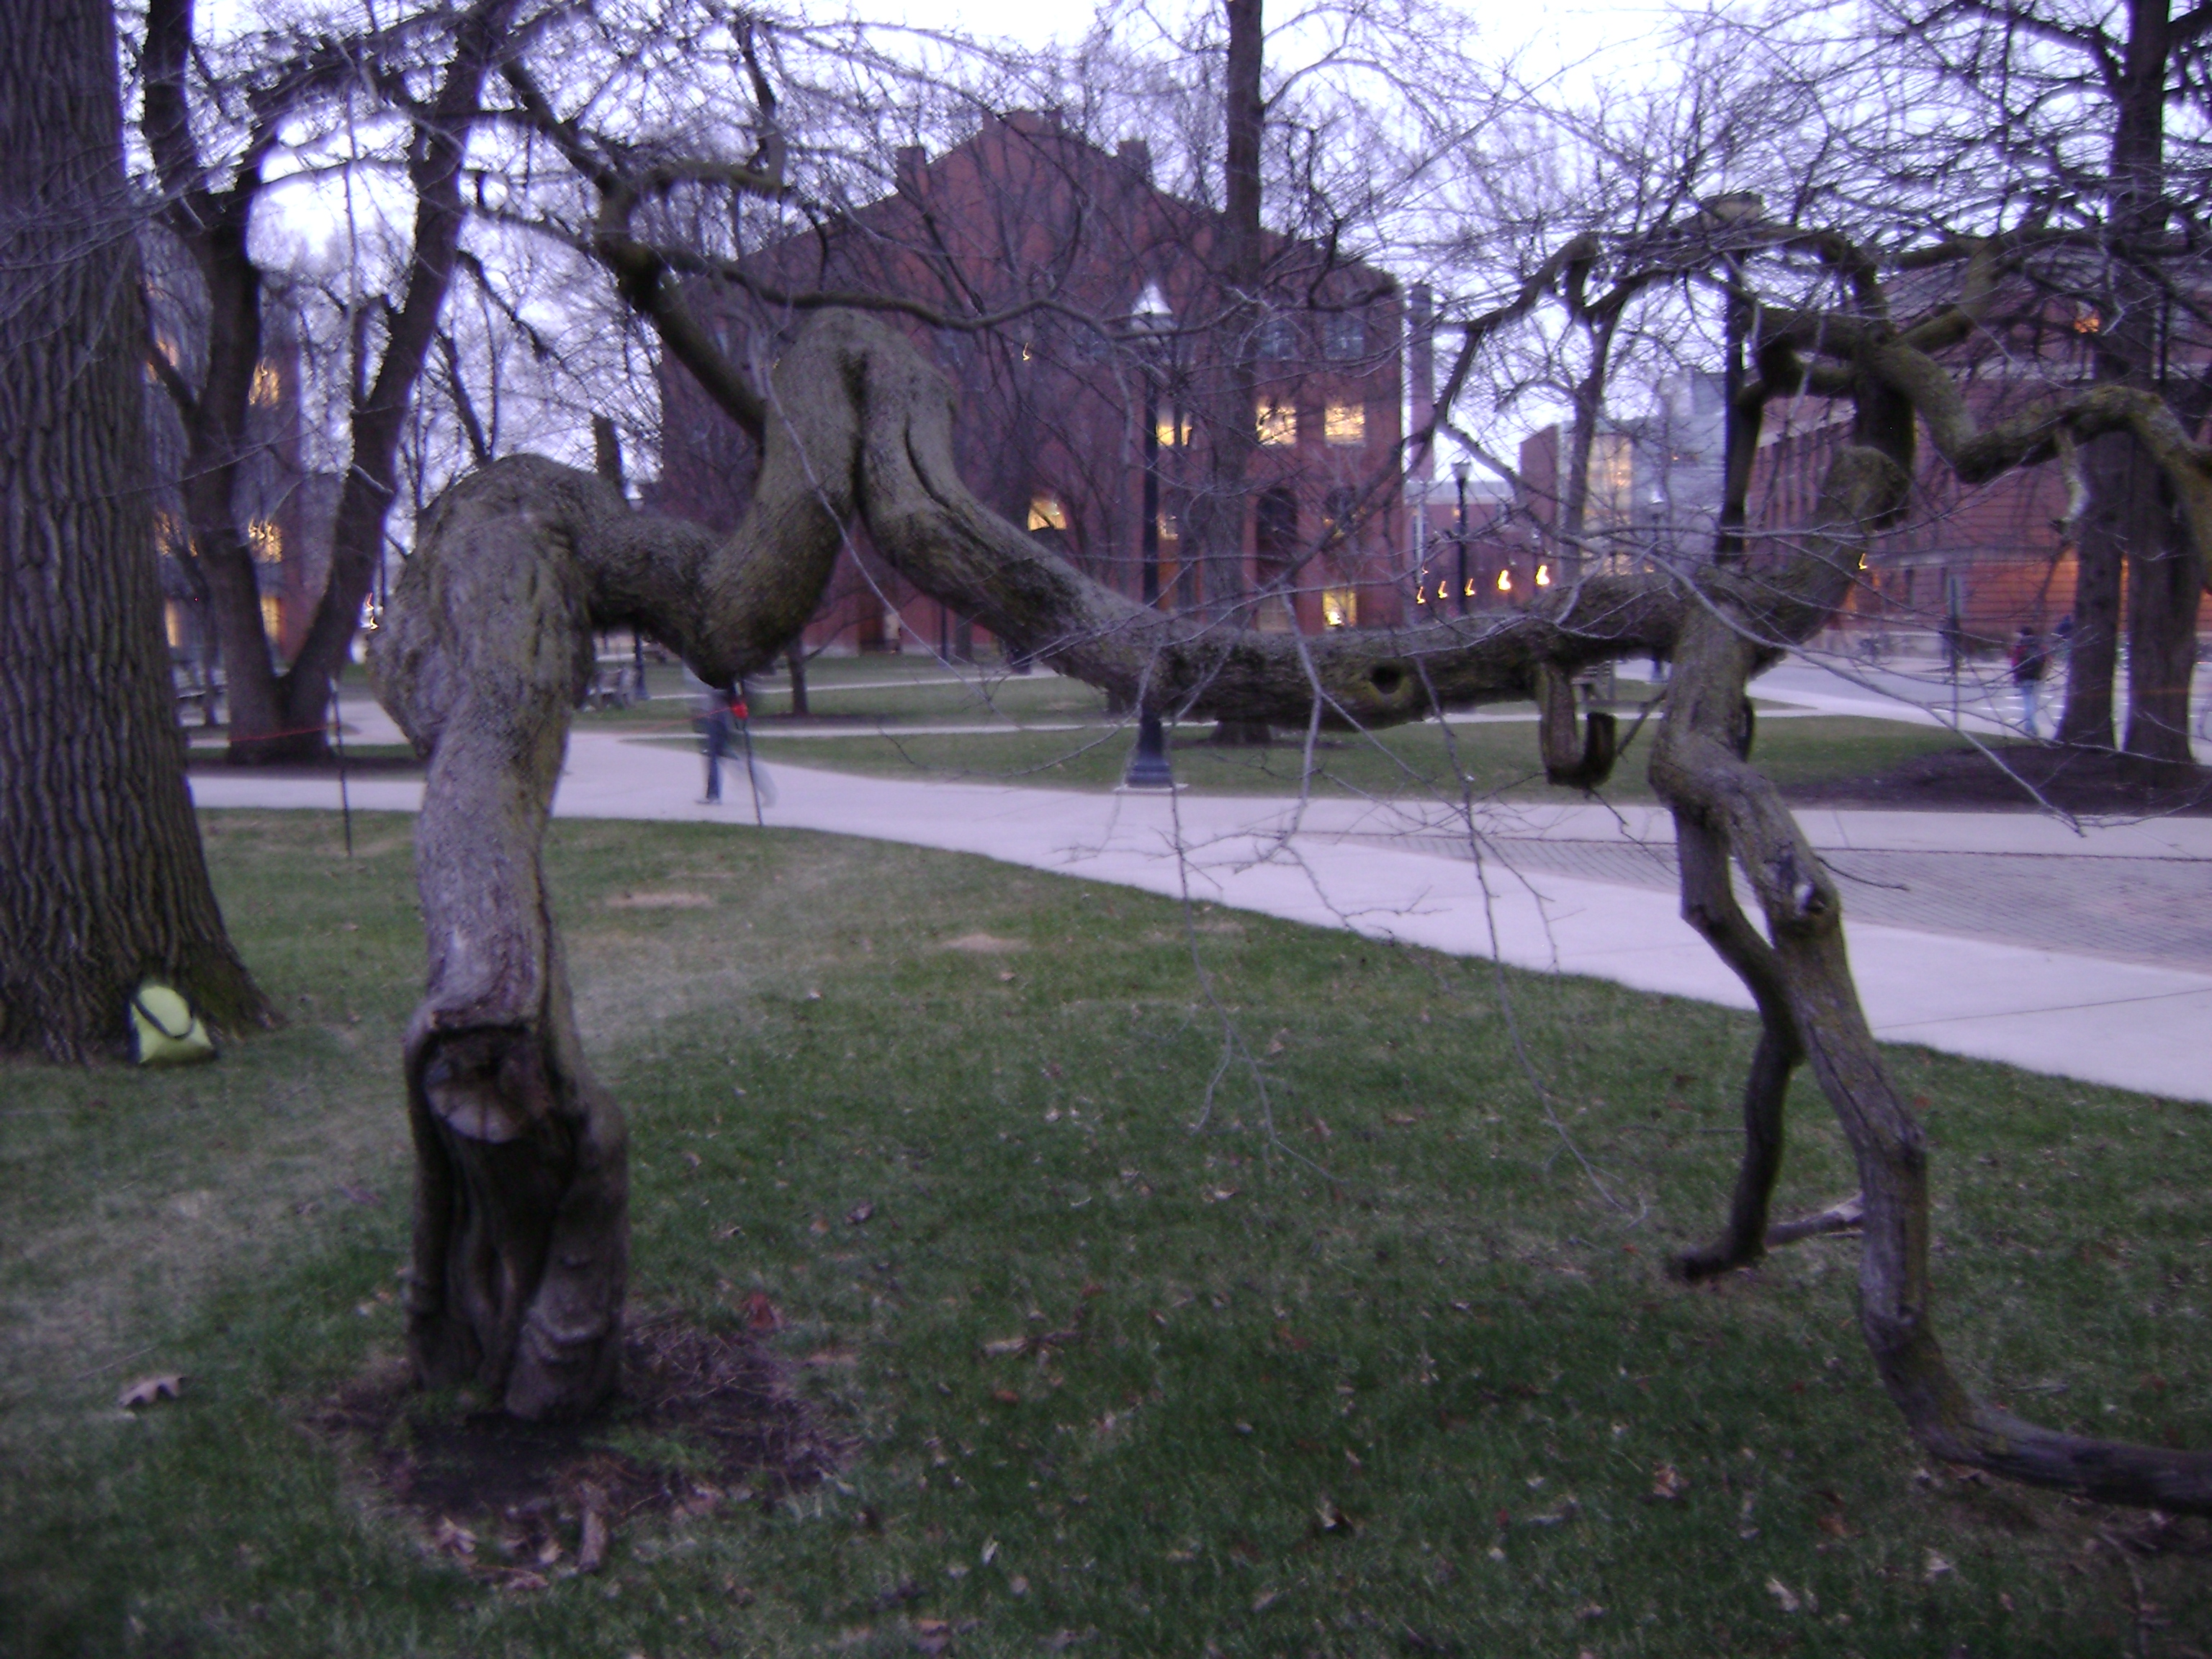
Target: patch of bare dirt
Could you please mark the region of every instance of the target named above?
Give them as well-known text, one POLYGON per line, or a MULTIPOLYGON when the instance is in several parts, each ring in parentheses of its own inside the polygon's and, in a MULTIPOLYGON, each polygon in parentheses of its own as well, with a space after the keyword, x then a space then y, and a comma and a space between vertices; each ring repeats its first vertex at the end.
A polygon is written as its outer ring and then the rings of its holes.
POLYGON ((994 935, 987 932, 974 932, 945 941, 943 949, 977 954, 1003 954, 1026 951, 1030 947, 1027 940, 994 935))
POLYGON ((811 1488, 833 1472, 848 1449, 785 1383, 783 1364, 746 1334, 706 1330, 674 1314, 642 1319, 626 1334, 622 1389, 611 1409, 584 1423, 527 1424, 494 1411, 437 1413, 401 1372, 387 1372, 352 1383, 317 1415, 316 1425, 362 1447, 373 1482, 423 1526, 428 1542, 479 1577, 517 1590, 541 1588, 554 1577, 597 1571, 618 1528, 645 1516, 696 1517, 741 1504, 769 1508, 787 1494, 811 1488))
POLYGON ((1792 805, 1884 810, 1964 811, 2036 811, 2045 803, 2071 813, 2087 816, 2212 815, 2212 771, 2203 768, 2159 768, 2147 776, 2141 763, 2111 751, 2034 744, 2013 744, 1995 748, 1988 754, 1968 749, 1923 756, 1881 773, 1792 787, 1784 793, 1792 805))
POLYGON ((711 895, 694 890, 674 890, 654 891, 625 891, 605 898, 603 902, 607 908, 617 909, 691 909, 712 908, 716 902, 711 895))

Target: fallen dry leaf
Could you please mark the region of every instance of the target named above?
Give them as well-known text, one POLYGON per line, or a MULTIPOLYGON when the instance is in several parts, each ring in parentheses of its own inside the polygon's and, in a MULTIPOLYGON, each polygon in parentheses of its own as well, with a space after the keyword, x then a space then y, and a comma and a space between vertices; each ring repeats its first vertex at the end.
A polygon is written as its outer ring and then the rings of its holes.
POLYGON ((1680 1498, 1689 1482, 1670 1463, 1655 1467, 1650 1497, 1662 1501, 1676 1501, 1680 1498))
POLYGON ((781 1328, 783 1322, 780 1311, 766 1291, 756 1291, 748 1297, 746 1303, 747 1322, 751 1331, 757 1334, 770 1333, 781 1328))
POLYGON ((597 1502, 587 1502, 584 1513, 575 1570, 580 1574, 593 1574, 604 1565, 608 1547, 609 1536, 605 1515, 597 1502))
POLYGON ((1923 1570, 1923 1580, 1932 1583, 1954 1571, 1953 1563, 1936 1551, 1931 1549, 1926 1552, 1923 1570))
POLYGON ((1802 1604, 1797 1594, 1777 1577, 1769 1577, 1765 1587, 1769 1594, 1774 1597, 1781 1611, 1785 1613, 1795 1613, 1800 1611, 1802 1604))
POLYGON ((1017 1335, 1012 1337, 988 1341, 982 1345, 982 1352, 988 1357, 1006 1357, 1022 1353, 1030 1346, 1026 1335, 1017 1335))
POLYGON ((1350 1532, 1355 1528, 1355 1524, 1348 1515, 1330 1498, 1324 1496, 1317 1503, 1315 1509, 1316 1528, 1322 1533, 1350 1532))
POLYGON ((864 1224, 872 1218, 876 1210, 872 1200, 863 1200, 844 1218, 849 1224, 857 1225, 864 1224))
POLYGON ((119 1409, 131 1410, 150 1405, 163 1398, 173 1399, 179 1398, 185 1377, 183 1374, 163 1374, 143 1377, 127 1385, 118 1395, 117 1403, 119 1409))

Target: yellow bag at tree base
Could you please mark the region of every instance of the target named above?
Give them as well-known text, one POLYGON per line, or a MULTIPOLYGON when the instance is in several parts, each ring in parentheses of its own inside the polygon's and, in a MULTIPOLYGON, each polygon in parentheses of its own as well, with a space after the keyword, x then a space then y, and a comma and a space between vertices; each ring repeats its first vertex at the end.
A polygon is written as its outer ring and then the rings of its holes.
POLYGON ((137 1040, 139 1064, 155 1066, 185 1064, 216 1059, 216 1048, 203 1022, 195 1015, 181 994, 170 987, 149 979, 141 984, 132 999, 132 1022, 137 1040))

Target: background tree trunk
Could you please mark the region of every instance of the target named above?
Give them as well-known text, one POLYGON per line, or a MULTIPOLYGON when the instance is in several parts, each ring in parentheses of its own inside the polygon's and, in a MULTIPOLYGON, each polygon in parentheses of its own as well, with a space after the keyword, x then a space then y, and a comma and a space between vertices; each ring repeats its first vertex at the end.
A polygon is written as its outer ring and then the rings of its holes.
POLYGON ((32 1051, 69 1060, 122 1048, 131 992, 149 973, 175 984, 212 1020, 232 1028, 270 1022, 271 1012, 228 941, 206 872, 183 775, 183 741, 173 715, 155 561, 142 382, 145 333, 133 212, 124 179, 114 22, 106 0, 25 0, 11 9, 13 39, 0 59, 0 1052, 32 1051))
POLYGON ((2196 666, 2197 625, 2203 568, 2175 514, 2161 500, 2155 526, 2148 527, 2143 546, 2130 560, 2127 601, 2130 702, 2124 743, 2125 765, 2154 781, 2172 769, 2190 769, 2194 763, 2189 732, 2189 693, 2196 666))
MULTIPOLYGON (((1261 150, 1264 134, 1262 0, 1224 0, 1228 29, 1224 96, 1224 210, 1221 222, 1222 276, 1229 300, 1217 332, 1220 354, 1218 405, 1212 422, 1209 481, 1190 501, 1185 520, 1203 576, 1205 610, 1233 628, 1250 628, 1244 548, 1247 484, 1258 442, 1255 356, 1262 257, 1261 150)), ((1218 723, 1213 740, 1231 744, 1265 744, 1271 729, 1264 720, 1224 719, 1218 723)))
POLYGON ((2132 475, 2151 471, 2128 434, 2116 434, 2098 438, 2084 447, 2091 499, 2080 529, 2073 631, 2069 643, 2067 696, 2057 735, 2063 744, 2105 749, 2115 747, 2114 688, 2119 635, 2122 574, 2129 532, 2126 519, 2142 487, 2132 475))
POLYGON ((206 289, 210 312, 207 375, 181 406, 190 444, 185 492, 198 556, 204 571, 222 651, 230 702, 230 759, 244 764, 319 761, 327 753, 326 722, 332 685, 346 662, 377 568, 397 489, 399 444, 457 264, 467 208, 462 198, 461 165, 488 72, 504 44, 516 0, 476 0, 453 20, 452 52, 434 95, 405 111, 417 133, 406 167, 416 204, 410 258, 397 302, 386 313, 385 346, 373 377, 350 399, 350 454, 333 521, 328 580, 296 657, 287 668, 272 660, 252 556, 236 524, 235 485, 246 438, 249 391, 261 357, 264 287, 248 242, 252 216, 263 186, 262 160, 274 142, 275 113, 264 109, 228 187, 215 189, 194 134, 190 90, 194 9, 191 0, 155 0, 148 13, 147 91, 143 131, 169 201, 164 222, 190 252, 206 289))

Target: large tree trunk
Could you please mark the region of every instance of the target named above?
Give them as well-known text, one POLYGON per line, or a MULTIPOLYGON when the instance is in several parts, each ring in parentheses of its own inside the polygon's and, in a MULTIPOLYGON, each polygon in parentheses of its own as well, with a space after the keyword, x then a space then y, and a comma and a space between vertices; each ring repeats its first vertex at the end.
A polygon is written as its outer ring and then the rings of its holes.
POLYGON ((2130 710, 2125 736, 2124 767, 2153 781, 2194 764, 2189 731, 2189 694, 2196 666, 2197 623, 2204 571, 2183 528, 2171 511, 2160 511, 2154 533, 2130 560, 2128 598, 2130 710))
POLYGON ((2136 510, 2147 489, 2155 489, 2149 465, 2128 434, 2118 433, 2098 438, 2084 447, 2090 499, 2079 531, 2072 633, 2068 645, 2068 694, 2057 734, 2062 744, 2109 750, 2115 747, 2114 687, 2121 620, 2122 577, 2136 510))
POLYGON ((114 24, 105 0, 21 0, 0 65, 0 1048, 72 1060, 123 1048, 131 991, 149 974, 175 984, 210 1018, 233 1029, 270 1022, 270 1012, 229 942, 208 878, 182 772, 182 738, 173 715, 155 568, 142 383, 145 335, 133 209, 124 182, 114 24))

